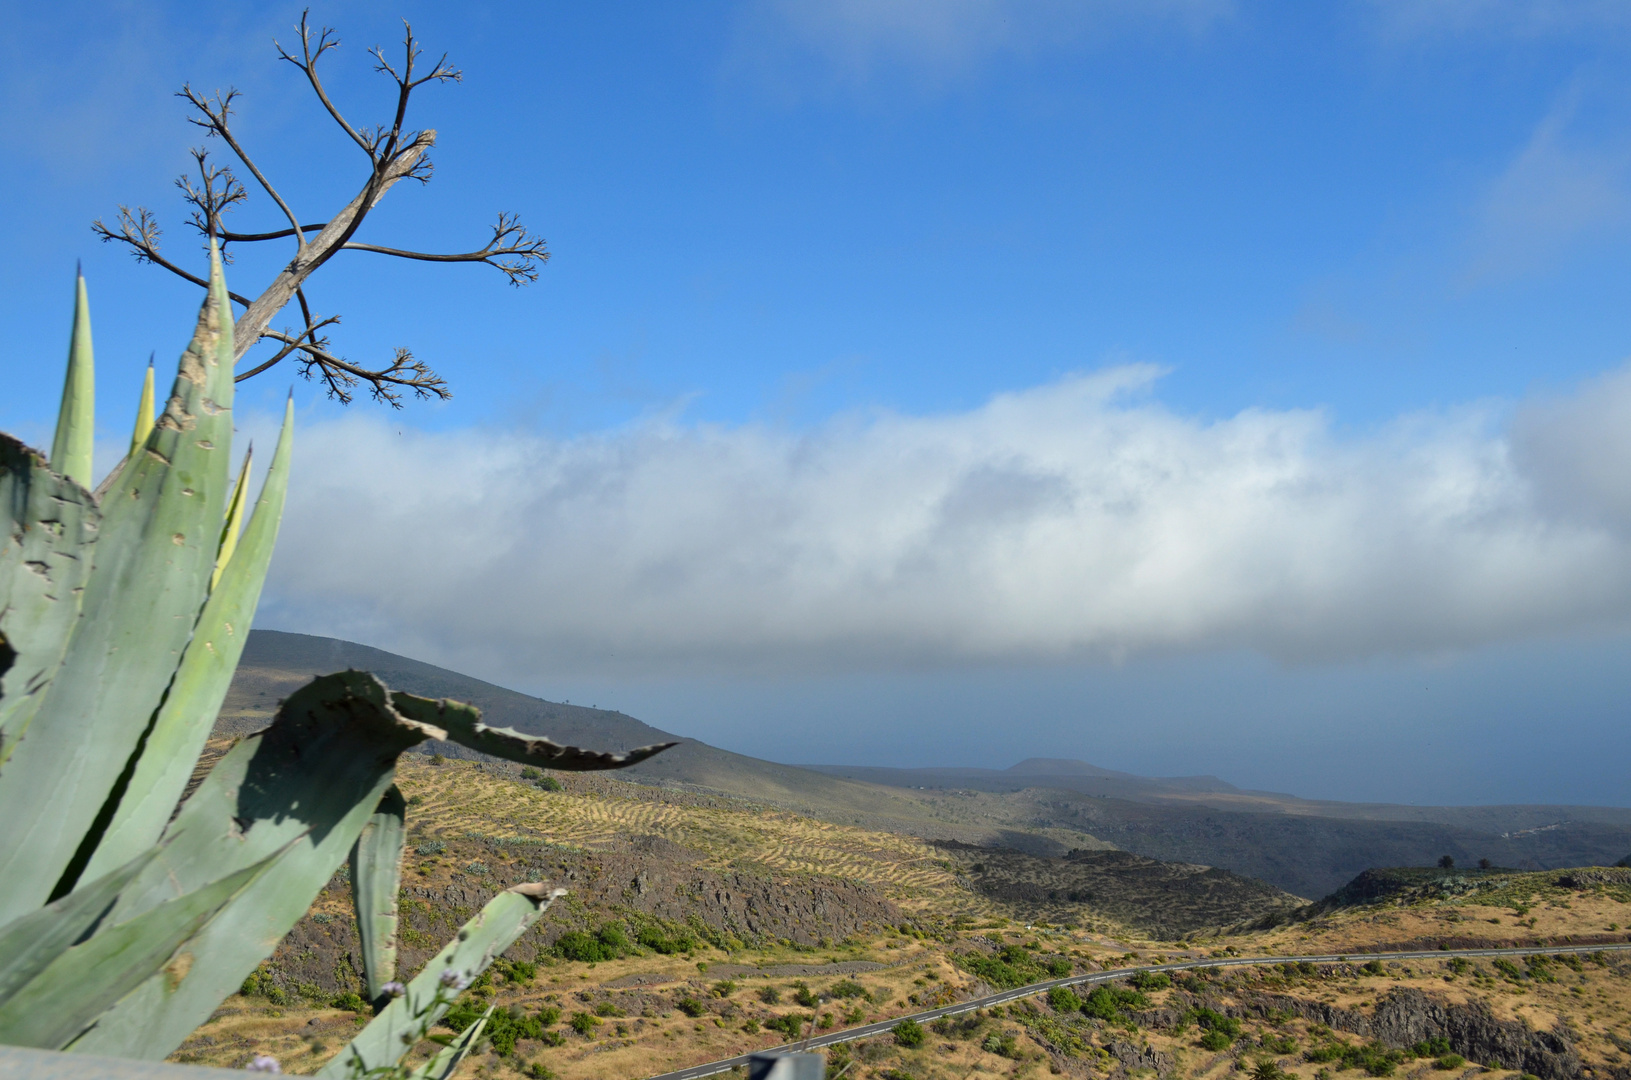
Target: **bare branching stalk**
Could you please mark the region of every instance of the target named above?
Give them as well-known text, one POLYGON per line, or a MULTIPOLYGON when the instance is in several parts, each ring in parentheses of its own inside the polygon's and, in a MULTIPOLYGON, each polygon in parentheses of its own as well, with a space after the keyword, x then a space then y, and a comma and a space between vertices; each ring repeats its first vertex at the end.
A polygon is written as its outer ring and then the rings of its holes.
MULTIPOLYGON (((229 260, 231 246, 292 240, 294 255, 258 297, 231 296, 243 309, 235 321, 235 361, 263 341, 275 344, 274 353, 235 375, 238 381, 257 376, 293 356, 304 378, 321 381, 330 397, 349 404, 358 385, 366 385, 373 398, 399 408, 404 390, 422 398, 448 398, 451 394, 443 378, 405 348, 397 348, 391 362, 378 366, 355 364, 335 354, 323 329, 340 323, 339 316, 316 317, 303 289, 309 276, 340 251, 351 250, 432 263, 479 263, 497 268, 513 286, 531 283, 549 256, 544 240, 528 232, 515 214, 500 213, 489 241, 475 250, 446 255, 354 240, 366 217, 394 185, 405 178, 428 183, 433 169, 427 152, 435 143, 435 131, 405 128, 411 94, 426 83, 458 82, 463 76, 442 57, 426 72, 419 63, 422 52, 406 22, 401 63, 393 64, 378 46, 370 50, 377 71, 389 77, 398 88, 391 122, 359 129, 347 120, 331 98, 317 70, 320 58, 341 43, 329 27, 313 31, 304 12, 298 25, 299 49, 293 53, 274 42, 280 58, 300 69, 325 111, 367 157, 368 171, 356 195, 328 220, 305 224, 240 142, 230 126, 236 89, 205 96, 186 84, 179 93, 195 112, 188 120, 222 142, 281 213, 288 226, 259 232, 236 232, 225 227, 221 218, 250 197, 230 165, 212 165, 206 149, 193 149, 197 171, 176 181, 191 209, 189 223, 201 236, 214 237, 229 260), (302 321, 300 328, 273 329, 272 322, 292 300, 297 301, 302 321)), ((160 253, 161 230, 150 210, 120 206, 113 226, 98 219, 92 228, 103 240, 125 245, 139 262, 153 264, 203 288, 206 282, 160 253)))

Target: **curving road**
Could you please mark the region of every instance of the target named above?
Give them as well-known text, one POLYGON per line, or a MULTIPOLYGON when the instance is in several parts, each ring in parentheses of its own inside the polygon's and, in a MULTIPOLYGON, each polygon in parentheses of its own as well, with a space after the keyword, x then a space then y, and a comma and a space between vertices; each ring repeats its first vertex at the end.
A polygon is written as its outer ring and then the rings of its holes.
MULTIPOLYGON (((1088 985, 1126 978, 1140 971, 1173 972, 1203 968, 1270 965, 1292 962, 1331 963, 1354 961, 1496 957, 1511 956, 1582 954, 1631 950, 1631 944, 1500 948, 1463 950, 1429 950, 1405 952, 1215 958, 1114 969, 1035 983, 975 999, 852 1028, 819 1034, 805 1042, 766 1048, 755 1053, 776 1051, 789 1052, 805 1047, 815 1049, 889 1032, 900 1021, 910 1019, 921 1023, 989 1007, 1048 992, 1055 987, 1088 985)), ((654 1076, 649 1080, 695 1080, 749 1064, 750 1055, 740 1055, 654 1076)))

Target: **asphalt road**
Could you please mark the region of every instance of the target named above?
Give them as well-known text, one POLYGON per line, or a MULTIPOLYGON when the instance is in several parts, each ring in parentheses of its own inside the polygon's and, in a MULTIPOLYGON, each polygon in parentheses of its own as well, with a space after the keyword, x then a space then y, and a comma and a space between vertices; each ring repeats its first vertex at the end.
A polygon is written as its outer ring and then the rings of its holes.
MULTIPOLYGON (((802 1048, 815 1049, 886 1033, 903 1020, 910 1019, 921 1023, 989 1007, 1048 992, 1055 987, 1088 985, 1126 978, 1140 971, 1173 972, 1203 968, 1268 965, 1292 962, 1332 963, 1350 961, 1430 959, 1572 954, 1631 950, 1631 944, 1509 948, 1466 950, 1431 950, 1407 952, 1217 958, 1123 968, 1035 983, 959 1003, 857 1027, 819 1034, 805 1042, 770 1048, 766 1051, 791 1052, 802 1048)), ((741 1066, 746 1068, 750 1055, 740 1055, 654 1076, 649 1080, 696 1080, 741 1066)))

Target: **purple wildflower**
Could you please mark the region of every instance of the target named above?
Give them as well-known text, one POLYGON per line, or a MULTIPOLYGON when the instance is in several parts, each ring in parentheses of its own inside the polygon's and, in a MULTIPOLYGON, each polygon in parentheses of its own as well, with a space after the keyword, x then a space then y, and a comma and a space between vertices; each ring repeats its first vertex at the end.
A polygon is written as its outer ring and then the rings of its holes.
POLYGON ((405 985, 398 981, 391 981, 384 984, 381 989, 384 994, 392 998, 402 997, 406 991, 405 985))
POLYGON ((471 982, 469 978, 453 968, 447 968, 440 974, 440 981, 443 986, 461 991, 467 988, 471 982))
POLYGON ((257 1054, 245 1068, 245 1071, 274 1074, 281 1074, 281 1066, 277 1059, 269 1055, 263 1054, 257 1054))

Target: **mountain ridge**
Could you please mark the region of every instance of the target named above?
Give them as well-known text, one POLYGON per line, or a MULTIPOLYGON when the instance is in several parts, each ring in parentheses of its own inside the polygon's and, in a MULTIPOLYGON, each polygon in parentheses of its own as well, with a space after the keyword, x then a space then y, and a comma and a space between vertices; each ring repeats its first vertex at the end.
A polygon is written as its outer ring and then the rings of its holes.
MULTIPOLYGON (((942 841, 969 843, 1055 858, 1074 850, 1120 849, 1145 857, 1226 869, 1302 897, 1325 896, 1370 867, 1430 865, 1445 853, 1468 865, 1488 857, 1497 864, 1535 870, 1612 863, 1631 849, 1631 809, 1545 806, 1432 808, 1327 802, 1238 788, 1214 777, 1144 778, 1066 759, 1028 758, 1005 770, 921 770, 852 766, 803 767, 763 761, 668 732, 620 712, 545 700, 369 646, 311 635, 252 630, 215 731, 222 735, 241 734, 269 723, 280 699, 318 673, 350 668, 373 671, 394 689, 466 701, 482 709, 486 722, 593 749, 617 751, 677 738, 680 745, 619 775, 639 783, 688 787, 756 801, 823 819, 942 841)), ((440 743, 423 749, 454 757, 477 757, 460 747, 440 743)))

